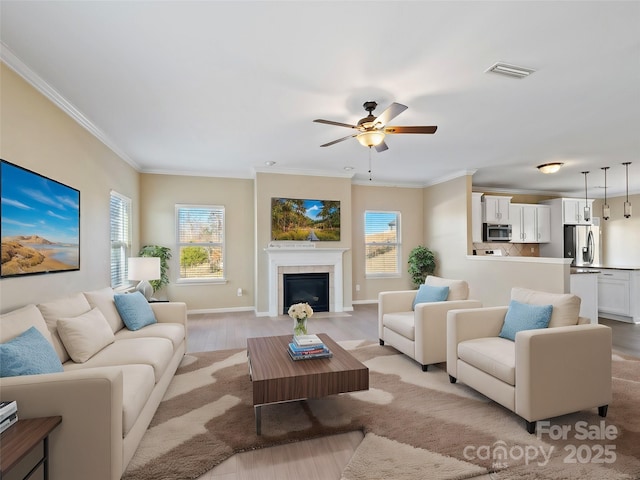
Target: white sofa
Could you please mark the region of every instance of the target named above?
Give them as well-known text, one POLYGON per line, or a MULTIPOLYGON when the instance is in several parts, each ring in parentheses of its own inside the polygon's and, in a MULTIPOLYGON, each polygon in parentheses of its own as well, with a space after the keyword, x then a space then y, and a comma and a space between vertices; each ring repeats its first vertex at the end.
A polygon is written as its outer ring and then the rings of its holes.
POLYGON ((590 320, 579 316, 581 298, 571 294, 554 294, 513 287, 510 299, 529 305, 553 305, 548 328, 517 331, 514 341, 499 336, 508 310, 506 306, 449 311, 447 321, 447 369, 451 383, 462 382, 514 412, 525 420, 527 431, 534 434, 537 421, 596 407, 600 416, 605 417, 612 397, 611 382, 612 340, 610 327, 602 325, 590 325, 590 320))
POLYGON ((452 280, 429 275, 425 280, 425 285, 449 288, 447 300, 427 303, 417 303, 414 310, 412 306, 418 292, 414 290, 381 292, 378 297, 378 313, 379 339, 380 345, 390 345, 420 363, 423 371, 427 371, 429 365, 446 361, 446 324, 447 312, 452 309, 476 308, 482 306, 481 302, 474 300, 468 299, 469 288, 467 282, 462 280, 452 280))
POLYGON ((64 372, 0 378, 0 400, 17 400, 19 418, 28 418, 60 415, 63 421, 50 436, 50 480, 115 480, 120 478, 136 450, 186 350, 187 321, 186 304, 177 302, 150 303, 157 322, 134 331, 126 328, 114 304, 112 288, 76 294, 59 300, 38 305, 29 305, 0 316, 0 342, 5 343, 34 325, 54 347, 61 361, 64 372), (71 360, 56 326, 59 318, 86 318, 85 314, 95 308, 102 313, 114 334, 114 340, 81 364, 71 360))

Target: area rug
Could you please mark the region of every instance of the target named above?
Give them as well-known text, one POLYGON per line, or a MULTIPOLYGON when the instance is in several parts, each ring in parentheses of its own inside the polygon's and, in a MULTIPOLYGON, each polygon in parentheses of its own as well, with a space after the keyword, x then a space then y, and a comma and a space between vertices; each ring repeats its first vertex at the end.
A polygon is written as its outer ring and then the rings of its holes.
POLYGON ((423 373, 419 365, 390 347, 370 342, 340 342, 370 369, 370 387, 368 391, 263 407, 262 436, 256 436, 251 390, 245 349, 190 354, 185 357, 122 480, 175 480, 196 478, 237 452, 355 430, 365 431, 365 438, 343 473, 344 480, 407 479, 437 478, 445 480, 471 478, 490 471, 492 479, 640 479, 640 359, 614 354, 613 371, 613 400, 606 420, 599 417, 595 409, 551 419, 541 433, 528 435, 521 418, 462 384, 450 384, 443 365, 423 373))

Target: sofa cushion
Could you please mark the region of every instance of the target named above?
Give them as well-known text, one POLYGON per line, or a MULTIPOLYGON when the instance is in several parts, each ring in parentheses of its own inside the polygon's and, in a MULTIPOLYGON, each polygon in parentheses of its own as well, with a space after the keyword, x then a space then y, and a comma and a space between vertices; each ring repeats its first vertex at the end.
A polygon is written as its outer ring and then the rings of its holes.
POLYGON ((415 322, 413 310, 408 312, 404 312, 388 313, 383 316, 383 326, 390 329, 408 339, 415 341, 415 322))
POLYGON ((424 285, 420 285, 419 289, 413 302, 413 311, 417 303, 428 303, 435 302, 446 301, 448 296, 449 290, 449 286, 437 286, 422 284, 424 285))
POLYGON ((573 294, 558 294, 538 291, 517 287, 513 287, 511 293, 511 299, 522 303, 538 305, 552 305, 553 309, 549 325, 550 328, 562 326, 569 326, 578 324, 581 298, 573 294))
POLYGON ((174 350, 176 350, 186 337, 185 328, 183 324, 173 323, 158 323, 149 325, 135 331, 129 330, 125 328, 117 332, 115 335, 116 340, 131 338, 160 337, 168 339, 172 341, 174 350))
POLYGON ((467 300, 469 292, 468 283, 462 280, 453 280, 429 275, 425 280, 425 285, 440 286, 448 286, 450 290, 446 301, 463 300, 467 300))
POLYGON ((155 378, 153 368, 149 365, 133 364, 122 366, 123 380, 123 412, 122 410, 123 438, 127 435, 137 420, 145 406, 152 392, 155 385, 155 378))
POLYGON ((35 326, 31 326, 24 332, 5 343, 0 344, 0 377, 9 377, 27 375, 33 375, 63 372, 63 367, 52 345, 35 326))
POLYGON ((41 312, 35 305, 31 304, 7 313, 0 316, 0 342, 5 342, 14 338, 27 330, 31 326, 35 327, 43 336, 48 341, 53 345, 51 334, 43 317, 41 312))
POLYGON ((57 331, 57 320, 60 318, 69 318, 76 317, 91 310, 91 307, 85 297, 81 292, 76 294, 50 302, 39 304, 38 308, 41 312, 51 333, 53 345, 62 363, 67 361, 70 357, 63 344, 57 331))
POLYGON ((485 337, 465 341, 458 343, 458 358, 468 364, 510 385, 515 385, 515 343, 505 339, 497 337, 485 337))
POLYGON ((552 312, 552 305, 536 305, 526 304, 511 300, 505 318, 504 323, 499 336, 508 340, 515 341, 516 333, 523 330, 539 329, 548 327, 552 312))
POLYGON ((112 288, 108 287, 101 289, 83 293, 92 308, 99 308, 109 324, 113 332, 114 333, 124 328, 125 326, 115 305, 114 300, 114 292, 112 288))
POLYGON ((156 323, 156 319, 154 313, 145 297, 139 292, 135 292, 130 294, 118 294, 114 295, 114 301, 117 309, 126 327, 131 330, 137 330, 147 325, 156 323))
POLYGON ((154 370, 155 383, 157 382, 165 371, 173 355, 173 346, 170 340, 163 338, 136 338, 128 339, 118 340, 104 348, 84 363, 80 364, 71 362, 65 362, 64 367, 65 371, 76 370, 80 368, 87 368, 107 366, 119 366, 133 364, 144 364, 152 366, 154 370))
POLYGON ((57 329, 61 339, 72 360, 79 363, 85 362, 95 354, 108 345, 114 342, 115 338, 110 326, 101 311, 97 308, 93 308, 92 310, 77 317, 71 318, 62 318, 57 321, 57 329))

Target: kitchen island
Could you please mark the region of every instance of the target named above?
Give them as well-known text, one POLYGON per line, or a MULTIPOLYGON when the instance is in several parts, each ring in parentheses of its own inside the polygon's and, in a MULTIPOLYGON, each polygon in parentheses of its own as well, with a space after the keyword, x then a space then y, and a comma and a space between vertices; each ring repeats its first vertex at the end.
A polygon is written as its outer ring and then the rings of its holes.
POLYGON ((594 268, 580 268, 572 267, 570 270, 570 292, 580 297, 581 299, 580 316, 589 318, 592 324, 597 324, 599 315, 598 302, 598 276, 601 271, 594 268))
POLYGON ((627 266, 605 265, 599 264, 580 268, 584 270, 598 271, 598 313, 600 317, 632 323, 640 324, 640 266, 627 266))

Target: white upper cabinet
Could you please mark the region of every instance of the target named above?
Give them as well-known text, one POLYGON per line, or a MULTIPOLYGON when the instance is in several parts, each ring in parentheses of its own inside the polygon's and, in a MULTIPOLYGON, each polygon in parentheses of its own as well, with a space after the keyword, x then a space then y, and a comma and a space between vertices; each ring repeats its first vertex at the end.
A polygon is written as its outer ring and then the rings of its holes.
POLYGON ((510 218, 512 226, 512 243, 545 243, 550 241, 550 233, 551 229, 550 220, 550 207, 545 205, 525 204, 510 204, 510 218))
POLYGON ((483 208, 483 222, 491 224, 510 224, 509 213, 510 202, 512 197, 502 196, 484 195, 482 204, 483 208))
POLYGON ((571 199, 562 199, 563 211, 563 223, 566 224, 583 225, 592 224, 593 210, 593 200, 571 199), (585 220, 584 213, 585 206, 589 206, 590 213, 589 220, 585 220))

